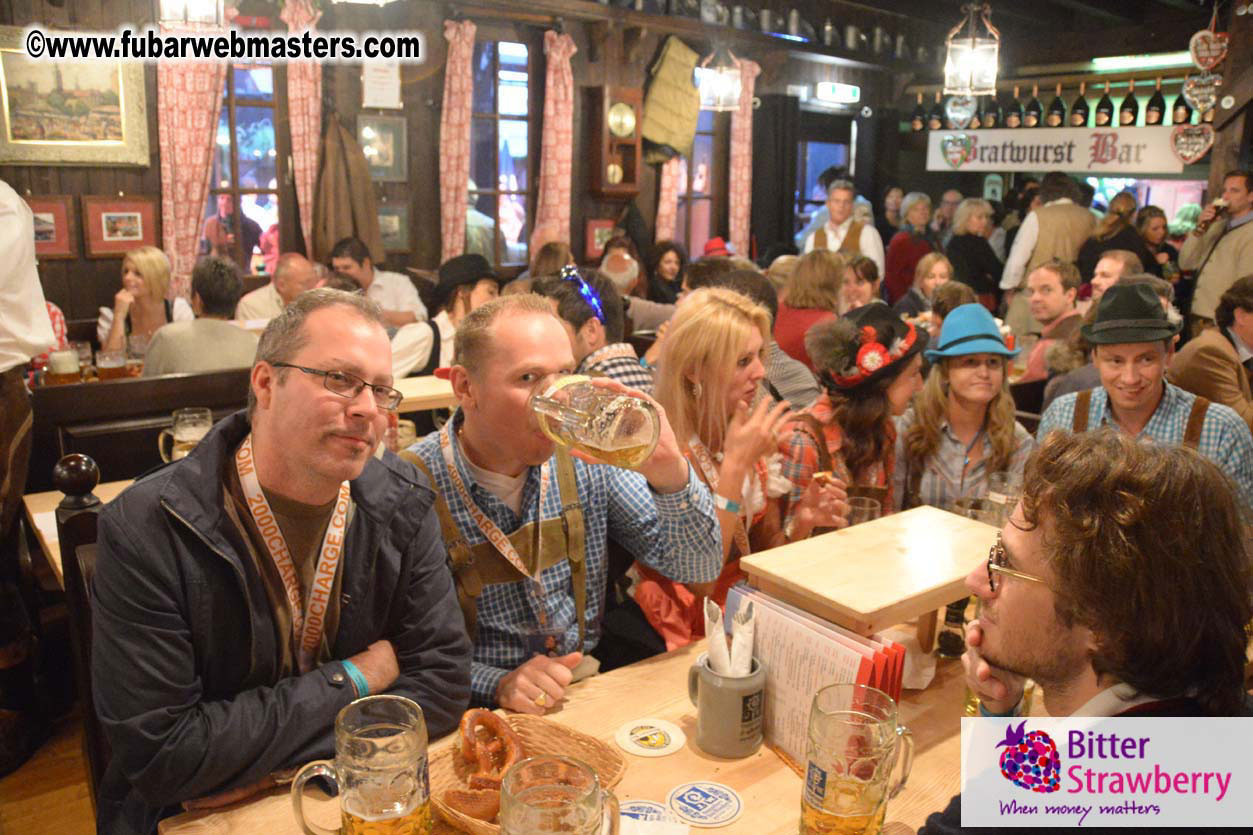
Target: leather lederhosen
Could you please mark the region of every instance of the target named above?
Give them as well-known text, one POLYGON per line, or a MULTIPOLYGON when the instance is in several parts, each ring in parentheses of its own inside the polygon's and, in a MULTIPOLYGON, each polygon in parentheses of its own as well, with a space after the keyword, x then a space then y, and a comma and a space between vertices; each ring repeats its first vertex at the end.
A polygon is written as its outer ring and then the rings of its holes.
MULTIPOLYGON (((562 450, 558 450, 556 464, 557 478, 562 507, 561 517, 524 524, 507 537, 532 575, 565 560, 569 561, 581 650, 585 634, 586 586, 585 533, 584 515, 580 504, 572 459, 562 450)), ((435 505, 446 547, 450 556, 458 598, 470 637, 474 639, 477 632, 477 600, 484 586, 529 580, 510 564, 491 542, 484 541, 471 546, 465 539, 425 462, 412 452, 404 451, 399 454, 426 474, 435 495, 435 505)))

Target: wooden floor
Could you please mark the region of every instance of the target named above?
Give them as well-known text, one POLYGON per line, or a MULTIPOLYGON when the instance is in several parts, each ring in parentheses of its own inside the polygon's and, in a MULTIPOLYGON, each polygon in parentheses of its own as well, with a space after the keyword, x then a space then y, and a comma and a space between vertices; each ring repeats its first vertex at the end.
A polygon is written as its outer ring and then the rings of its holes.
POLYGON ((82 723, 76 711, 57 721, 52 737, 17 771, 0 780, 0 835, 43 835, 48 832, 60 835, 92 835, 95 831, 94 818, 88 792, 86 768, 81 745, 82 723))

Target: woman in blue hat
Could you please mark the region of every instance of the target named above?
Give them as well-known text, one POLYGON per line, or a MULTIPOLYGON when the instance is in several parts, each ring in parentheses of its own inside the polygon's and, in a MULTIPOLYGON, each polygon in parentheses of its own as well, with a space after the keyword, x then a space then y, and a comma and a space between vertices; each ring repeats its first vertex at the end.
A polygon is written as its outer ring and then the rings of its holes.
POLYGON ((1021 476, 1027 458, 1034 446, 1034 438, 1015 419, 1015 405, 1009 390, 1006 368, 1009 359, 1019 352, 1007 348, 996 321, 981 304, 960 305, 947 316, 937 345, 924 353, 935 366, 911 408, 897 420, 896 462, 893 477, 896 506, 903 509, 925 504, 950 509, 958 499, 985 497, 989 474, 1006 471, 1021 476))

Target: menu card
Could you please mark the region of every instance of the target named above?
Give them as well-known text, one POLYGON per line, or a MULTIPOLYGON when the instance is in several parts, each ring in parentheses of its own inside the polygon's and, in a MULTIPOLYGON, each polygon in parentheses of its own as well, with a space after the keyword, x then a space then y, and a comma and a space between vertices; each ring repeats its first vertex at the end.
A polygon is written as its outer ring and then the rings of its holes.
POLYGON ((899 700, 905 652, 902 645, 880 636, 865 637, 785 603, 741 582, 728 591, 724 622, 729 623, 738 609, 749 601, 753 601, 756 614, 755 656, 766 666, 764 732, 766 741, 797 762, 805 762, 809 714, 815 692, 826 686, 839 683, 858 683, 874 687, 899 700))

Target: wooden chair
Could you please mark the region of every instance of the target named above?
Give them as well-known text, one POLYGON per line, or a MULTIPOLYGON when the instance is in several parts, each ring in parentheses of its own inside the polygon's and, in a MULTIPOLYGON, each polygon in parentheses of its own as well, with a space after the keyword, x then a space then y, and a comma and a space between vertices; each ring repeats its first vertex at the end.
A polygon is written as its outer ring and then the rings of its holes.
POLYGON ((71 632, 71 647, 76 685, 82 701, 84 731, 83 750, 87 765, 93 811, 97 792, 110 756, 110 749, 94 709, 91 681, 92 618, 90 596, 95 564, 97 533, 97 518, 103 503, 92 492, 100 479, 100 470, 90 457, 80 454, 71 454, 62 458, 54 469, 52 477, 55 488, 66 494, 55 512, 71 632))
POLYGON ((1042 413, 1043 408, 1044 391, 1048 380, 1040 380, 1032 382, 1011 384, 1010 391, 1018 411, 1036 414, 1042 413))
POLYGON ((1038 413, 1034 413, 1023 411, 1016 411, 1016 420, 1030 433, 1034 436, 1043 416, 1038 413))

